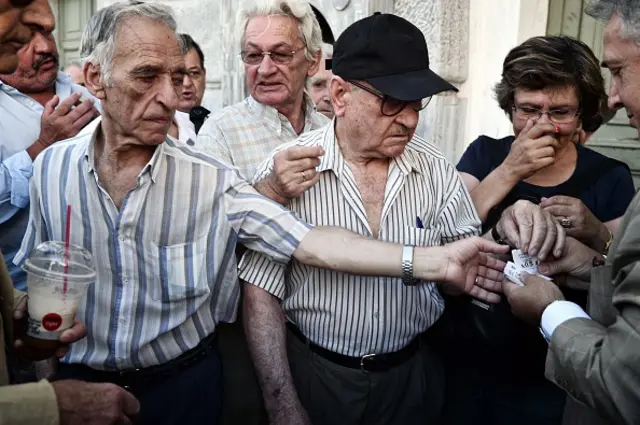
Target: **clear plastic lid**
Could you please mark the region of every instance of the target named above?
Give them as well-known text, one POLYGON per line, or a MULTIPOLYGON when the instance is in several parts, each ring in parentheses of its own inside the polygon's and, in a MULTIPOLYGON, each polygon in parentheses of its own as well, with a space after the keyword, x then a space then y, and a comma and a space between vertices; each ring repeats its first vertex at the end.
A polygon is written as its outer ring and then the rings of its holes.
POLYGON ((22 267, 26 272, 35 274, 44 278, 61 279, 65 278, 71 282, 90 282, 94 280, 96 275, 92 254, 86 249, 76 245, 70 245, 68 255, 68 268, 65 274, 65 246, 64 242, 54 241, 48 241, 40 244, 31 254, 22 267))

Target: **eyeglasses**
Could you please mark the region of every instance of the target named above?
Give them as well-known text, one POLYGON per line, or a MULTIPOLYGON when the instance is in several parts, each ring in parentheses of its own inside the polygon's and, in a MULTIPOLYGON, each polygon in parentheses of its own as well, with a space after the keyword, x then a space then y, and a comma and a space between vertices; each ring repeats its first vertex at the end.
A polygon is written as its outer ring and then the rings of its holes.
POLYGON ((417 112, 422 111, 429 103, 432 97, 428 97, 421 100, 411 101, 405 101, 399 100, 377 91, 364 85, 354 81, 347 81, 351 84, 376 96, 382 100, 381 107, 381 114, 387 116, 395 116, 405 109, 408 105, 412 105, 412 109, 417 112))
POLYGON ((295 54, 306 49, 306 45, 301 48, 293 51, 279 51, 273 52, 265 51, 267 52, 253 51, 242 51, 240 55, 244 63, 250 65, 259 65, 263 60, 265 56, 269 56, 274 63, 281 64, 287 64, 291 62, 294 58, 295 54))
POLYGON ((559 124, 571 123, 578 113, 578 108, 562 108, 546 111, 527 106, 514 105, 513 109, 517 116, 525 120, 532 119, 530 118, 538 119, 542 117, 542 115, 547 115, 550 121, 559 124))

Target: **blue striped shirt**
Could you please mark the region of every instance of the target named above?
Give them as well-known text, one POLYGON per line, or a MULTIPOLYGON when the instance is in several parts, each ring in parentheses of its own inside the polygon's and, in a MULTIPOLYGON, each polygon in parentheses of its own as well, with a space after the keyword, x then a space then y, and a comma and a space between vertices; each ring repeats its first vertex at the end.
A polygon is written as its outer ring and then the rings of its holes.
POLYGON ((44 240, 64 240, 66 205, 72 205, 71 242, 92 251, 96 264, 97 276, 78 312, 78 318, 88 326, 88 337, 73 345, 64 362, 85 364, 96 369, 119 370, 147 367, 167 362, 193 347, 214 331, 217 323, 234 321, 240 293, 235 252, 236 241, 285 264, 310 228, 289 211, 261 196, 232 169, 210 157, 168 140, 157 148, 152 158, 138 176, 136 186, 127 194, 118 210, 100 183, 94 163, 93 135, 85 135, 52 146, 36 159, 30 188, 31 210, 28 231, 16 259, 16 264, 23 262, 31 250, 44 240))

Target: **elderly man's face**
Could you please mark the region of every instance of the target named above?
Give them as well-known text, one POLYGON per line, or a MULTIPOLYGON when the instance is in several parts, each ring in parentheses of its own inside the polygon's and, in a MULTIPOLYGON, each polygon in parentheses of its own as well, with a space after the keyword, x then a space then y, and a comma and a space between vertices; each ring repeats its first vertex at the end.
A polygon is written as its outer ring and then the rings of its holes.
MULTIPOLYGON (((24 7, 19 7, 13 6, 9 0, 0 0, 0 74, 10 74, 15 71, 19 63, 18 52, 22 50, 30 41, 32 36, 32 31, 41 31, 45 33, 51 32, 54 27, 54 18, 51 9, 47 0, 36 0, 24 7)), ((24 0, 18 3, 26 4, 30 2, 24 0)))
POLYGON ((621 37, 622 21, 616 12, 605 27, 604 38, 604 52, 603 63, 611 72, 611 81, 609 97, 609 107, 613 109, 624 106, 629 117, 630 124, 640 130, 640 48, 635 40, 621 37))
POLYGON ((146 18, 135 17, 125 20, 119 28, 112 68, 112 85, 92 89, 101 100, 105 118, 118 133, 142 145, 157 145, 164 142, 178 104, 186 71, 179 43, 173 30, 165 24, 146 18))
POLYGON ((195 49, 191 49, 187 53, 184 58, 185 63, 188 73, 185 77, 180 102, 179 110, 183 112, 188 113, 194 106, 200 106, 204 95, 206 84, 206 74, 204 69, 202 68, 199 55, 195 49))
POLYGON ((314 76, 310 78, 310 87, 309 92, 312 99, 317 106, 319 112, 331 119, 333 118, 334 114, 333 107, 331 102, 330 87, 330 81, 333 74, 331 70, 327 70, 325 64, 324 58, 321 62, 320 68, 314 76))
POLYGON ((242 50, 254 55, 264 52, 281 53, 286 56, 296 51, 289 63, 280 63, 265 55, 259 64, 253 65, 245 64, 248 85, 252 96, 260 103, 277 108, 293 103, 303 92, 306 78, 314 74, 318 67, 318 61, 309 61, 305 56, 305 42, 301 39, 296 20, 290 17, 277 15, 256 17, 249 21, 245 31, 245 38, 242 50))
MULTIPOLYGON (((331 81, 331 91, 335 114, 343 128, 347 131, 349 142, 357 144, 351 147, 371 158, 391 158, 401 156, 414 134, 418 123, 419 115, 420 101, 409 104, 401 111, 393 116, 383 115, 381 110, 382 98, 352 85, 339 78, 331 81)), ((360 84, 370 87, 367 83, 359 82, 360 84)))

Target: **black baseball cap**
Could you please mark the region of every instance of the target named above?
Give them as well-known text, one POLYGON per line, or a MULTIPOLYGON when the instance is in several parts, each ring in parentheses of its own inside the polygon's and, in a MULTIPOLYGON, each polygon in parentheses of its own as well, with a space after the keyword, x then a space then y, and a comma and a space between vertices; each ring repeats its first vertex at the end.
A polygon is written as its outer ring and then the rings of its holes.
POLYGON ((455 87, 429 69, 429 59, 427 46, 423 33, 412 23, 396 15, 377 12, 371 16, 360 20, 347 27, 335 43, 331 67, 333 73, 346 80, 359 80, 367 82, 376 89, 389 96, 402 101, 413 101, 422 99, 444 91, 458 91, 455 87))

